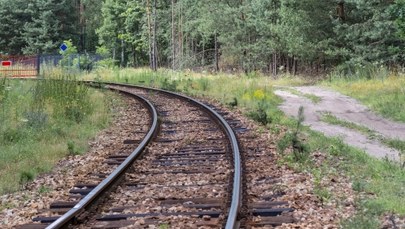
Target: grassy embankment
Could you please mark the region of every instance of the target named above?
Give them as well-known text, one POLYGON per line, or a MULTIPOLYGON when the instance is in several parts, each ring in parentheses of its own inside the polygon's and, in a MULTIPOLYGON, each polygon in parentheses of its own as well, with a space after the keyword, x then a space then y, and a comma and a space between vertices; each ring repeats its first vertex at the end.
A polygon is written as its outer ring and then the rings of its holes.
MULTIPOLYGON (((274 81, 266 77, 254 76, 235 76, 223 74, 214 75, 185 72, 177 73, 161 70, 157 72, 152 72, 146 69, 124 69, 122 70, 105 70, 85 76, 85 78, 145 85, 178 91, 194 96, 206 96, 217 100, 230 107, 237 107, 243 110, 247 115, 260 123, 273 134, 279 136, 279 150, 284 159, 278 163, 285 163, 298 170, 311 172, 316 178, 314 192, 321 201, 327 202, 332 200, 339 201, 345 201, 337 197, 329 187, 323 185, 321 181, 332 177, 344 175, 350 178, 353 184, 353 189, 358 194, 356 202, 358 213, 350 219, 341 223, 344 228, 379 228, 378 218, 386 214, 393 214, 405 215, 405 206, 403 202, 405 195, 404 181, 405 177, 405 170, 398 165, 382 160, 373 159, 360 150, 347 146, 338 138, 327 138, 321 134, 312 131, 305 127, 300 128, 298 135, 293 134, 298 122, 285 117, 281 111, 277 109, 277 105, 282 101, 273 94, 273 85, 300 85, 306 81, 286 79, 274 81), (283 151, 287 148, 291 148, 293 140, 302 142, 304 151, 289 154, 283 151), (315 164, 312 156, 314 152, 325 154, 325 161, 320 165, 315 164), (301 138, 300 135, 305 135, 305 139, 301 138), (284 132, 285 128, 291 131, 284 132)), ((396 100, 398 106, 390 106, 393 110, 404 106, 405 100, 396 100)), ((394 92, 393 98, 399 98, 400 94, 394 92)), ((397 111, 398 115, 400 116, 401 111, 397 111)), ((384 94, 392 91, 385 91, 384 94)))
POLYGON ((12 80, 0 77, 0 194, 17 191, 20 187, 40 173, 49 171, 57 161, 66 156, 80 154, 86 151, 88 140, 96 134, 100 129, 105 128, 109 121, 111 113, 109 109, 110 98, 103 93, 89 88, 73 81, 66 76, 60 75, 54 80, 49 79, 38 81, 12 80))

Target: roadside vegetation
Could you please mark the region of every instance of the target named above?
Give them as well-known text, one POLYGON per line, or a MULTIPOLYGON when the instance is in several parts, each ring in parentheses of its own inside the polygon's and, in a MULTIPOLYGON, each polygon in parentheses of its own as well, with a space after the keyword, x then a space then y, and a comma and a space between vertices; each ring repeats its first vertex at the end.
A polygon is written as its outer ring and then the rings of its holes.
MULTIPOLYGON (((164 70, 153 71, 146 69, 115 69, 117 70, 98 71, 88 74, 83 78, 134 84, 140 84, 184 93, 194 96, 214 98, 230 108, 238 107, 249 117, 261 124, 279 138, 278 143, 278 150, 283 156, 283 160, 279 162, 297 170, 311 172, 315 177, 315 187, 314 192, 322 202, 326 204, 330 201, 345 201, 342 197, 334 196, 333 190, 323 184, 323 180, 345 175, 351 180, 353 190, 357 193, 356 198, 357 214, 341 224, 343 228, 379 228, 380 218, 390 214, 405 215, 405 209, 402 203, 405 195, 403 183, 405 179, 405 171, 400 165, 384 160, 378 160, 369 156, 362 151, 346 145, 339 138, 328 138, 300 124, 305 118, 301 115, 298 121, 286 117, 277 107, 281 101, 273 92, 274 85, 285 85, 292 84, 296 86, 305 84, 305 80, 289 78, 277 81, 270 78, 257 75, 238 76, 234 75, 184 72, 175 72, 164 70), (316 158, 322 154, 323 162, 318 163, 316 158)), ((365 127, 363 131, 370 132, 365 127)), ((389 96, 386 90, 384 95, 389 96)), ((404 103, 404 99, 398 103, 404 103)), ((402 113, 398 109, 396 113, 402 113)))
POLYGON ((328 113, 325 113, 321 118, 322 121, 335 125, 337 125, 358 131, 366 136, 370 139, 376 139, 378 140, 389 147, 393 148, 399 151, 402 154, 401 163, 404 167, 405 165, 405 142, 404 140, 387 138, 370 129, 367 127, 351 122, 346 121, 338 118, 328 113))
POLYGON ((111 113, 109 109, 110 97, 99 91, 91 89, 84 85, 76 82, 73 76, 62 74, 53 74, 53 78, 47 78, 42 80, 34 81, 0 78, 0 194, 14 192, 33 179, 39 174, 51 170, 55 163, 64 157, 77 155, 86 151, 88 140, 109 123, 111 113))
POLYGON ((325 81, 324 85, 329 86, 349 96, 354 97, 373 110, 385 117, 397 121, 405 122, 405 76, 402 74, 392 74, 383 68, 381 69, 372 71, 372 73, 368 73, 368 71, 361 71, 349 77, 343 77, 336 73, 331 75, 331 79, 329 82, 325 81))

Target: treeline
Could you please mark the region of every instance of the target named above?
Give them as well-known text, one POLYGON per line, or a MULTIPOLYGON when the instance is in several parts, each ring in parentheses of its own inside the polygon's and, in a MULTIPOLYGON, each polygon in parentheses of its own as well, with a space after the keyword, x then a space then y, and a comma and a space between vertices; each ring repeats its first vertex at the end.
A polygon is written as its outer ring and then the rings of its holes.
POLYGON ((92 52, 96 51, 113 59, 116 64, 123 66, 139 66, 148 65, 152 68, 165 67, 176 69, 201 67, 219 70, 235 69, 247 72, 262 71, 276 74, 280 71, 293 73, 304 72, 321 73, 337 66, 344 68, 372 66, 386 66, 392 68, 404 67, 405 60, 405 0, 233 0, 70 0, 0 0, 0 16, 2 20, 0 27, 0 52, 10 54, 22 54, 56 52, 61 41, 71 39, 80 52, 92 52))

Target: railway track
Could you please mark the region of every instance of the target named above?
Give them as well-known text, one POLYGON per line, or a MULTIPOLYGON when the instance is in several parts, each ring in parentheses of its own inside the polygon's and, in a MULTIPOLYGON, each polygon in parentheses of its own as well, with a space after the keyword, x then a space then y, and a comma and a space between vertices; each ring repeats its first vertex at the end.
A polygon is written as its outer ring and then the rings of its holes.
POLYGON ((261 152, 261 145, 254 143, 254 136, 244 124, 229 113, 211 105, 206 105, 190 98, 160 90, 108 83, 108 88, 133 96, 142 102, 153 116, 123 142, 125 150, 117 150, 116 154, 110 155, 105 159, 102 172, 88 172, 89 177, 86 181, 74 185, 70 192, 68 200, 51 203, 48 215, 41 215, 33 219, 33 223, 18 226, 18 228, 59 228, 63 227, 80 228, 142 228, 152 225, 163 228, 194 228, 198 227, 221 228, 249 228, 269 225, 276 226, 285 223, 293 222, 287 202, 274 200, 283 195, 272 187, 274 183, 266 174, 259 175, 267 166, 261 163, 267 152, 261 152), (236 135, 241 140, 239 145, 236 135), (242 200, 242 192, 245 196, 242 200), (241 181, 243 176, 243 186, 241 181))

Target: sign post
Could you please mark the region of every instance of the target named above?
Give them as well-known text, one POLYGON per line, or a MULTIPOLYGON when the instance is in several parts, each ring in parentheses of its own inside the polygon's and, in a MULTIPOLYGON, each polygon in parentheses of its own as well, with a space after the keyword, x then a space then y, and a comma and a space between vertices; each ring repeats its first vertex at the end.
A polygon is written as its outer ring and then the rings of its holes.
POLYGON ((60 48, 61 51, 64 52, 68 49, 68 46, 64 43, 62 43, 59 48, 60 48))

